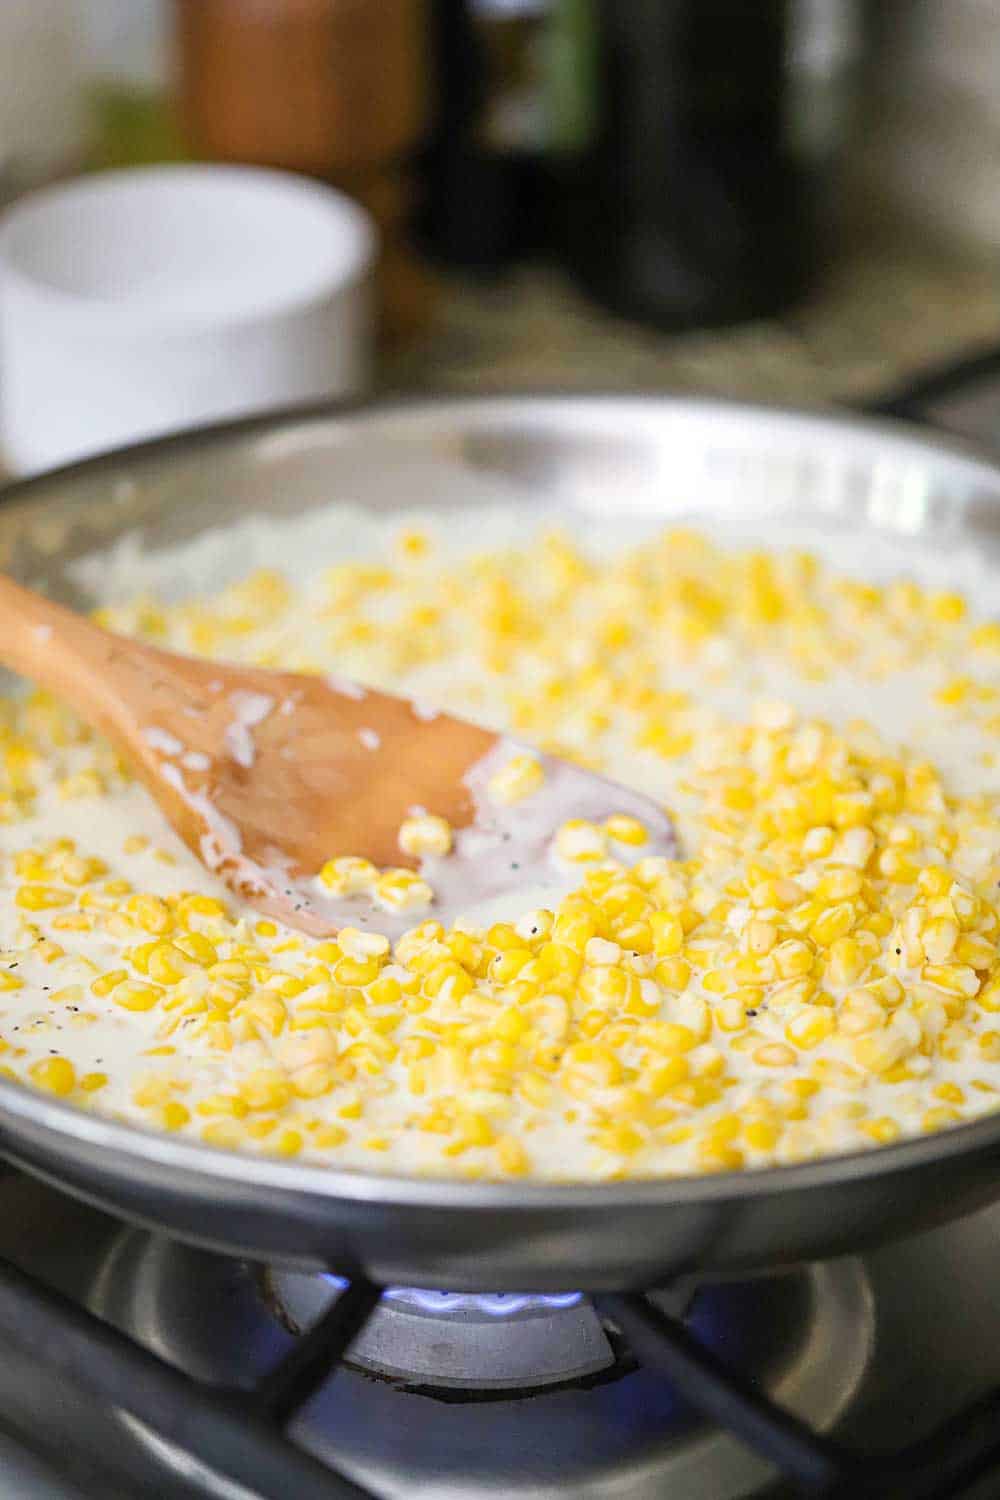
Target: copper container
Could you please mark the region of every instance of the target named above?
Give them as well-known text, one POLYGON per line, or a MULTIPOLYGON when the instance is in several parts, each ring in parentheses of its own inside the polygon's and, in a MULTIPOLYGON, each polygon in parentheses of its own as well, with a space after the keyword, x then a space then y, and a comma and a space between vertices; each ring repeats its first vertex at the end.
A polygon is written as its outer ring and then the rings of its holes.
POLYGON ((267 165, 316 175, 349 193, 374 215, 385 247, 380 272, 384 322, 389 337, 420 325, 430 302, 430 282, 405 245, 405 226, 412 194, 407 160, 422 138, 427 110, 427 48, 425 0, 176 0, 180 116, 186 139, 195 154, 211 159, 267 165))

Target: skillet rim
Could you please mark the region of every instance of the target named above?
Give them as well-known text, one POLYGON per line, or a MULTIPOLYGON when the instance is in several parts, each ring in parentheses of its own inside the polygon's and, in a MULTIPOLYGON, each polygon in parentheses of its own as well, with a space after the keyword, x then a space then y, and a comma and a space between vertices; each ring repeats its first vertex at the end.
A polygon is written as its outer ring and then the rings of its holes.
MULTIPOLYGON (((355 1203, 468 1212, 685 1206, 714 1205, 767 1196, 772 1188, 804 1191, 909 1172, 955 1157, 974 1156, 1000 1148, 1000 1113, 929 1134, 795 1164, 714 1173, 596 1183, 484 1180, 330 1168, 224 1149, 89 1112, 47 1096, 15 1080, 0 1078, 0 1138, 6 1115, 55 1137, 63 1136, 140 1168, 151 1163, 168 1172, 286 1194, 355 1203)), ((8 482, 0 488, 0 512, 32 504, 45 490, 119 471, 123 465, 181 457, 236 439, 266 436, 281 428, 402 414, 419 417, 421 409, 497 410, 511 418, 589 403, 604 406, 660 408, 669 413, 760 420, 764 418, 880 438, 895 447, 958 461, 995 490, 1000 516, 1000 460, 972 441, 928 430, 913 422, 820 407, 654 391, 527 390, 422 392, 299 404, 192 427, 134 443, 8 482)), ((16 1138, 8 1154, 19 1157, 16 1138)))

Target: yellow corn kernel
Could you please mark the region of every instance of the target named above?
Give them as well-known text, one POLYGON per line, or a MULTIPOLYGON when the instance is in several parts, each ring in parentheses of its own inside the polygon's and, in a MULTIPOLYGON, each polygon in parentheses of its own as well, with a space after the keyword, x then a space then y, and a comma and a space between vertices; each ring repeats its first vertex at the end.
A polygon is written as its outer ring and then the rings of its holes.
POLYGON ((969 643, 976 649, 992 651, 1000 650, 1000 624, 993 622, 986 622, 974 628, 969 634, 969 643))
POLYGON ((752 1054, 752 1060, 760 1066, 769 1067, 779 1067, 788 1066, 794 1063, 796 1059, 794 1051, 784 1043, 768 1043, 756 1048, 752 1054))
POLYGON ((754 1120, 746 1125, 743 1132, 743 1138, 747 1146, 753 1150, 768 1153, 773 1151, 779 1140, 779 1129, 774 1123, 764 1120, 754 1120))
POLYGON ((836 1025, 834 1016, 830 1008, 817 1008, 800 1011, 789 1020, 785 1027, 785 1038, 791 1044, 806 1049, 810 1049, 818 1045, 832 1035, 836 1025))
POLYGON ((316 1062, 303 1067, 292 1075, 291 1084, 295 1095, 300 1098, 318 1098, 330 1092, 336 1082, 333 1068, 328 1063, 316 1062))
POLYGON ((408 818, 401 824, 398 837, 399 847, 404 853, 415 857, 427 855, 444 856, 452 850, 453 834, 451 826, 443 817, 431 814, 423 814, 408 818))
POLYGON ((384 870, 375 881, 374 894, 377 901, 391 911, 409 911, 429 906, 434 899, 433 887, 410 871, 401 868, 384 870))
POLYGON ((127 904, 129 913, 143 930, 155 935, 161 935, 169 931, 175 923, 167 905, 161 898, 151 895, 138 895, 131 898, 127 904))
POLYGON ((95 1071, 87 1073, 80 1078, 80 1087, 86 1092, 97 1092, 108 1084, 109 1080, 107 1074, 95 1071))
POLYGON ((641 1150, 645 1144, 645 1137, 635 1126, 628 1123, 616 1123, 596 1130, 592 1138, 595 1144, 605 1151, 614 1155, 631 1156, 641 1150))
POLYGON ((834 794, 832 802, 832 820, 834 827, 840 830, 853 828, 869 823, 875 811, 873 798, 866 792, 859 791, 834 794))
POLYGON ((489 779, 487 790, 491 800, 504 805, 516 803, 533 794, 541 787, 545 778, 543 766, 533 755, 522 754, 514 757, 489 779))
POLYGON ((992 980, 981 989, 976 997, 977 1004, 984 1010, 991 1013, 1000 1012, 1000 980, 992 980))
POLYGON ((57 908, 72 904, 75 899, 72 891, 63 890, 56 887, 41 885, 23 885, 17 888, 15 899, 16 905, 24 910, 41 911, 57 908))
POLYGON ((926 1132, 932 1132, 961 1121, 962 1117, 958 1110, 946 1105, 942 1105, 928 1110, 923 1116, 921 1122, 921 1129, 926 1132))
POLYGON ((760 918, 752 918, 745 928, 745 935, 748 949, 751 955, 761 957, 771 953, 778 941, 778 929, 774 923, 766 921, 760 918))
POLYGON ((793 938, 781 942, 771 950, 770 955, 778 975, 781 979, 793 979, 806 976, 811 973, 815 959, 815 950, 811 944, 801 939, 793 938))
POLYGON ((552 1093, 551 1085, 545 1078, 536 1073, 526 1071, 519 1080, 519 1089, 524 1098, 531 1104, 540 1109, 546 1108, 550 1104, 552 1093))
POLYGON ((525 1176, 530 1170, 530 1159, 523 1145, 511 1135, 502 1135, 496 1138, 495 1147, 497 1163, 502 1171, 511 1176, 525 1176))
POLYGON ((245 1100, 238 1094, 215 1093, 206 1096, 197 1104, 197 1113, 203 1116, 210 1116, 221 1115, 241 1120, 245 1118, 249 1108, 245 1100))
POLYGON ((857 921, 853 906, 847 902, 842 902, 827 909, 810 926, 810 936, 821 947, 828 948, 836 941, 850 933, 857 921))
POLYGON ((649 918, 653 942, 653 951, 659 958, 668 958, 678 955, 683 948, 685 935, 681 919, 672 911, 654 911, 649 918))
POLYGON ((611 1087, 620 1083, 622 1078, 622 1066, 616 1054, 607 1047, 593 1042, 580 1042, 568 1047, 563 1055, 564 1083, 568 1088, 574 1080, 579 1080, 583 1087, 584 1096, 593 1087, 611 1087))
POLYGON ((720 998, 712 1007, 711 1015, 716 1028, 725 1033, 734 1033, 744 1030, 747 1024, 747 1002, 742 997, 734 995, 720 998))
MULTIPOLYGON (((77 886, 86 884, 96 874, 96 870, 92 868, 91 862, 72 851, 66 851, 57 862, 57 867, 62 880, 67 884, 77 886)), ((106 874, 106 867, 102 868, 106 874)))
POLYGON ((853 900, 863 891, 864 879, 856 869, 846 868, 834 868, 822 877, 812 892, 813 899, 833 904, 853 900))
MULTIPOLYGON (((346 926, 340 929, 337 936, 338 946, 347 959, 359 962, 386 958, 391 950, 389 940, 382 934, 346 926)), ((326 975, 319 975, 316 982, 321 982, 326 975)))
POLYGON ((690 1074, 690 1064, 685 1056, 678 1054, 661 1061, 652 1062, 640 1075, 639 1084, 640 1088, 654 1098, 659 1098, 677 1084, 686 1080, 690 1074))
POLYGON ((176 984, 196 967, 193 960, 172 942, 166 941, 155 944, 146 961, 146 972, 149 978, 159 984, 171 986, 176 984))
POLYGON ((960 937, 960 929, 954 921, 938 917, 928 922, 920 934, 920 943, 928 961, 935 965, 943 965, 947 964, 955 949, 960 937))
POLYGON ((857 988, 848 992, 843 1001, 837 1018, 837 1028, 843 1035, 854 1037, 882 1029, 886 1023, 885 1009, 868 989, 857 988))
POLYGON ((901 1133, 901 1127, 898 1121, 890 1117, 885 1116, 870 1120, 863 1120, 859 1122, 858 1129, 873 1140, 881 1144, 888 1144, 898 1139, 901 1133))
POLYGON ((923 895, 933 898, 939 898, 947 896, 953 882, 953 878, 950 872, 944 866, 930 865, 920 869, 917 879, 917 886, 923 895))
POLYGON ((274 1141, 269 1143, 269 1149, 279 1156, 290 1157, 298 1155, 302 1150, 304 1143, 303 1137, 299 1131, 292 1129, 287 1129, 282 1131, 274 1141))
POLYGON ((320 869, 318 880, 332 894, 338 896, 348 896, 366 893, 372 889, 378 877, 378 871, 375 865, 366 859, 348 856, 344 856, 328 860, 320 869))
POLYGON ((955 950, 955 958, 959 964, 981 971, 988 971, 993 969, 997 961, 997 950, 994 944, 978 933, 963 933, 957 943, 955 950))
POLYGON ((802 853, 805 858, 819 860, 824 859, 830 855, 834 847, 836 839, 833 829, 827 826, 817 826, 810 829, 803 840, 802 847, 802 853))
POLYGON ((980 989, 980 980, 974 969, 962 964, 940 965, 928 963, 924 965, 921 971, 923 981, 948 994, 959 996, 974 997, 980 989))
POLYGON ((487 1117, 479 1112, 462 1110, 458 1112, 456 1119, 456 1128, 459 1139, 463 1145, 470 1147, 479 1147, 491 1145, 495 1140, 493 1129, 487 1117))
POLYGON ((746 1164, 743 1152, 737 1147, 724 1141, 720 1142, 710 1139, 703 1139, 699 1144, 697 1150, 699 1164, 705 1171, 717 1171, 738 1170, 746 1164))
POLYGON ((116 1005, 133 1012, 144 1012, 153 1009, 162 998, 165 992, 160 986, 140 983, 135 981, 126 981, 116 985, 111 993, 111 997, 116 1005))
POLYGON ((861 1036, 853 1043, 852 1052, 855 1062, 865 1071, 883 1074, 905 1058, 912 1049, 903 1037, 898 1033, 889 1031, 882 1031, 861 1036))
POLYGON ((725 1142, 732 1141, 740 1135, 742 1130, 742 1123, 739 1116, 733 1112, 716 1117, 707 1127, 705 1138, 718 1142, 725 1142))
POLYGON ((50 1057, 34 1063, 28 1070, 30 1079, 39 1087, 58 1096, 66 1096, 72 1093, 77 1083, 75 1068, 69 1060, 63 1057, 50 1057))
POLYGON ((648 842, 648 830, 637 818, 622 814, 617 814, 606 819, 603 828, 606 835, 617 843, 632 847, 639 847, 648 842))
POLYGON ((218 962, 218 952, 214 945, 202 934, 191 930, 187 930, 175 935, 172 940, 175 946, 199 967, 210 968, 218 962))
POLYGON ((805 893, 801 886, 791 879, 771 878, 757 884, 750 890, 750 905, 758 909, 787 909, 796 905, 803 899, 805 893))
POLYGON ((528 1022, 522 1011, 513 1005, 501 1011, 493 1023, 493 1030, 498 1039, 511 1043, 516 1043, 521 1039, 528 1027, 528 1022))
POLYGON ((643 1029, 643 1036, 650 1048, 656 1053, 671 1056, 688 1052, 698 1043, 699 1037, 696 1032, 686 1025, 673 1022, 654 1022, 643 1029))
POLYGON ((248 1108, 253 1110, 280 1111, 288 1104, 292 1096, 292 1090, 288 1080, 284 1075, 273 1070, 262 1068, 252 1072, 240 1083, 238 1093, 248 1108))
MULTIPOLYGON (((381 966, 378 957, 358 959, 345 957, 335 965, 333 972, 334 978, 339 984, 351 987, 364 987, 378 978, 381 966)), ((289 992, 283 987, 269 984, 268 988, 281 993, 287 996, 289 992)), ((295 991, 290 992, 294 995, 295 991)))
POLYGON ((959 593, 942 591, 929 595, 927 601, 928 612, 933 620, 940 623, 956 623, 965 618, 967 608, 965 599, 959 593))
POLYGON ((559 858, 570 863, 588 862, 603 859, 607 851, 605 835, 600 828, 584 819, 570 819, 563 823, 557 831, 555 839, 555 851, 559 858))
POLYGON ((832 863, 848 867, 852 873, 864 869, 875 849, 875 837, 870 828, 863 826, 854 826, 842 832, 829 852, 829 857, 832 863))
POLYGON ((181 1129, 191 1121, 190 1111, 181 1102, 174 1100, 170 1100, 163 1106, 160 1116, 160 1122, 163 1128, 170 1131, 175 1131, 181 1129))
POLYGON ((655 980, 662 988, 678 993, 684 991, 690 982, 691 974, 690 964, 684 959, 680 957, 666 958, 656 965, 653 976, 655 980))
POLYGON ((249 1021, 254 1029, 273 1037, 280 1035, 286 1026, 288 1015, 286 1006, 278 996, 259 988, 250 997, 239 1004, 236 1013, 249 1021))
POLYGON ((871 979, 862 987, 866 992, 874 997, 883 1007, 891 1009, 900 1003, 904 996, 904 988, 900 981, 893 975, 884 975, 878 978, 871 979))
POLYGON ((915 882, 918 872, 917 866, 895 847, 891 847, 882 851, 877 860, 879 873, 893 884, 911 884, 915 882))
POLYGON ((193 916, 208 918, 221 918, 227 915, 226 907, 221 900, 196 892, 185 894, 178 905, 178 914, 181 919, 186 922, 193 916))

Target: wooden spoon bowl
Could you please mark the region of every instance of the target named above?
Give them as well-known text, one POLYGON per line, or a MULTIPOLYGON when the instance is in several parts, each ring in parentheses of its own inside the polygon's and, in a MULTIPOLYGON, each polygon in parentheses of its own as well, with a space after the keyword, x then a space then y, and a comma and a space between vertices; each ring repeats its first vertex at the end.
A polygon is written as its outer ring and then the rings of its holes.
POLYGON ((483 900, 567 883, 551 860, 554 834, 565 821, 576 818, 597 822, 619 812, 640 819, 649 835, 638 853, 677 855, 673 826, 657 803, 564 761, 531 752, 544 772, 538 792, 510 804, 491 798, 490 781, 525 746, 473 724, 335 677, 312 676, 191 658, 108 632, 47 599, 0 576, 0 661, 56 692, 125 754, 187 846, 235 891, 258 909, 315 934, 331 933, 349 922, 392 934, 431 914, 443 922, 483 900), (364 857, 378 867, 419 868, 437 894, 432 911, 386 911, 367 897, 330 897, 316 878, 329 859, 347 855, 364 857), (400 826, 416 812, 437 813, 455 830, 453 851, 441 856, 409 856, 399 847, 400 826))

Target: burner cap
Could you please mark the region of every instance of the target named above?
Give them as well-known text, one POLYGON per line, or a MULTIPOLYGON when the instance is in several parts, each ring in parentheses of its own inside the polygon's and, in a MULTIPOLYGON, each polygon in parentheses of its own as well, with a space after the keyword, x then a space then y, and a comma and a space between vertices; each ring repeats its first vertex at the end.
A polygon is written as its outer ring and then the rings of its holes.
MULTIPOLYGON (((424 1390, 522 1393, 585 1379, 616 1367, 616 1354, 596 1314, 580 1294, 469 1294, 393 1287, 387 1291, 378 1311, 352 1345, 346 1362, 352 1367, 424 1390)), ((335 1277, 285 1271, 267 1272, 266 1291, 285 1322, 295 1330, 307 1327, 332 1305, 346 1283, 335 1277)))

